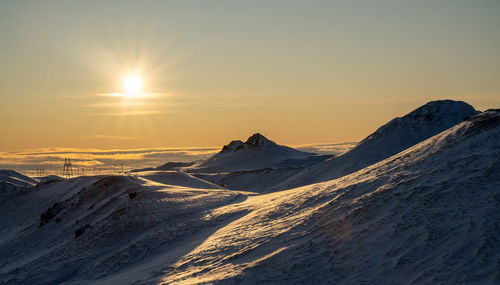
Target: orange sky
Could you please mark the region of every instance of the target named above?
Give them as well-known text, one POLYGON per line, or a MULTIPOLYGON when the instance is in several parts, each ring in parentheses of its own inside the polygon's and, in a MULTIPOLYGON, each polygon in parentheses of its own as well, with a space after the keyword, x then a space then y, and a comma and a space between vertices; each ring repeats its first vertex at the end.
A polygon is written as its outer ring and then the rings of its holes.
POLYGON ((431 100, 444 99, 464 100, 480 110, 498 107, 500 100, 500 16, 500 2, 496 1, 275 1, 268 3, 221 1, 104 1, 88 2, 47 1, 30 3, 14 1, 0 3, 0 131, 0 151, 17 151, 22 149, 56 147, 113 149, 120 148, 220 146, 234 139, 245 139, 253 133, 260 132, 283 144, 292 145, 327 142, 358 141, 394 117, 403 115, 431 100), (123 91, 122 78, 131 72, 140 74, 143 80, 142 96, 128 98, 112 95, 123 91))

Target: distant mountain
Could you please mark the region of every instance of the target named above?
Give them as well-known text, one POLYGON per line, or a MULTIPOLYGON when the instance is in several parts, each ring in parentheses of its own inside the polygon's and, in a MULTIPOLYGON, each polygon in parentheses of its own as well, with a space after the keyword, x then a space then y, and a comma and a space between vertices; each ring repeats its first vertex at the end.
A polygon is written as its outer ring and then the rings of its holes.
POLYGON ((179 170, 186 167, 192 166, 196 162, 168 162, 164 164, 157 167, 149 167, 147 168, 135 169, 128 172, 132 173, 148 171, 164 171, 175 170, 179 170))
POLYGON ((246 142, 235 140, 224 146, 221 151, 210 158, 195 165, 190 168, 186 168, 187 171, 194 172, 206 172, 245 171, 270 168, 298 167, 313 164, 331 157, 331 155, 320 155, 312 153, 300 151, 286 146, 276 144, 259 133, 256 133, 248 138, 246 142))
MULTIPOLYGON (((316 164, 299 168, 277 169, 267 169, 252 171, 239 171, 227 173, 209 174, 196 174, 196 176, 225 186, 230 189, 255 191, 261 193, 292 188, 318 182, 334 179, 356 171, 385 159, 445 130, 458 124, 464 120, 479 113, 471 106, 465 102, 448 100, 431 101, 402 117, 395 118, 381 127, 359 143, 352 149, 342 155, 321 161, 316 164)), ((232 147, 239 145, 236 140, 232 147)))
POLYGON ((314 153, 301 151, 287 146, 279 145, 260 134, 256 133, 248 138, 245 142, 238 140, 233 140, 228 144, 223 146, 220 152, 205 160, 190 162, 168 162, 160 166, 131 170, 130 173, 150 171, 181 171, 193 173, 197 176, 204 176, 199 173, 214 173, 240 171, 250 171, 279 168, 294 168, 308 166, 332 157, 334 155, 322 155, 314 153))
POLYGON ((402 117, 395 118, 375 131, 351 150, 342 155, 321 162, 308 168, 282 183, 280 187, 288 188, 318 182, 334 179, 356 171, 385 159, 423 141, 441 132, 462 122, 466 119, 479 113, 470 105, 462 101, 442 100, 437 101, 432 101, 422 106, 402 117))

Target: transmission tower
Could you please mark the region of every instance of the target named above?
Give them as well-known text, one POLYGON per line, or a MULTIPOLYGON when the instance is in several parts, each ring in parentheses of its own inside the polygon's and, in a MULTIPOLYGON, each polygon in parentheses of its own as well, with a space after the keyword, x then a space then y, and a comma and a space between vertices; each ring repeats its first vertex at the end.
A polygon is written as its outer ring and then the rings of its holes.
POLYGON ((45 176, 45 170, 43 169, 36 169, 36 173, 35 176, 37 177, 41 177, 45 176))
POLYGON ((71 162, 70 158, 65 158, 64 165, 63 173, 63 177, 70 178, 73 176, 73 171, 71 162))

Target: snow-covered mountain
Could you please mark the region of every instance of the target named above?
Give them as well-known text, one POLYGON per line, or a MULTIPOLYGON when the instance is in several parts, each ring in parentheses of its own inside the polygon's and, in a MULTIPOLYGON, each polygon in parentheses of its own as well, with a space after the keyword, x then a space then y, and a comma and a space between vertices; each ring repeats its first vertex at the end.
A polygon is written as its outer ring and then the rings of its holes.
POLYGON ((389 157, 443 131, 478 113, 474 108, 465 102, 448 100, 442 100, 429 102, 404 116, 396 118, 384 125, 359 143, 352 149, 342 155, 323 160, 313 165, 299 167, 275 169, 265 169, 250 171, 238 171, 219 173, 208 173, 195 174, 196 176, 231 189, 246 190, 264 193, 287 189, 333 179, 351 173, 389 157))
POLYGON ((351 150, 340 156, 331 158, 312 166, 284 181, 277 188, 284 189, 329 180, 343 176, 385 159, 445 130, 460 123, 465 119, 469 118, 479 113, 470 105, 462 101, 442 100, 437 101, 432 101, 422 106, 402 117, 395 118, 364 139, 356 146, 351 150))
POLYGON ((319 155, 301 151, 285 146, 276 144, 259 133, 256 133, 248 138, 246 142, 238 140, 233 141, 223 147, 221 151, 207 160, 186 168, 187 171, 194 172, 220 172, 250 170, 256 170, 268 168, 298 167, 313 164, 331 157, 330 155, 319 155))
POLYGON ((127 176, 90 176, 42 184, 2 201, 0 205, 0 284, 252 284, 268 283, 285 284, 453 284, 462 283, 499 284, 500 245, 497 241, 500 231, 499 222, 500 194, 500 110, 490 110, 467 119, 459 124, 401 152, 341 178, 288 190, 260 195, 248 192, 227 190, 198 179, 187 173, 175 171, 135 173, 127 176))
POLYGON ((499 264, 500 260, 500 245, 497 241, 499 236, 500 178, 500 111, 490 111, 468 120, 409 149, 378 163, 350 175, 334 180, 290 190, 252 197, 240 204, 225 207, 215 211, 219 216, 247 209, 250 213, 220 229, 177 262, 159 267, 162 274, 145 279, 142 284, 154 281, 166 284, 211 283, 234 284, 454 284, 500 284, 499 264))

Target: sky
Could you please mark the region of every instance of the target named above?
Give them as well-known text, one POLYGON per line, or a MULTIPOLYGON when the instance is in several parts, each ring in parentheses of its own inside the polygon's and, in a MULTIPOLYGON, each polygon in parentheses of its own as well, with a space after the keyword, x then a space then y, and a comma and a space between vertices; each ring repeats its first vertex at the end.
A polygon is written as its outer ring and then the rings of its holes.
POLYGON ((480 110, 500 107, 500 1, 423 0, 417 1, 121 1, 0 1, 0 153, 20 153, 33 149, 96 149, 100 150, 219 147, 235 139, 244 140, 256 131, 281 144, 294 145, 359 141, 396 116, 401 116, 432 100, 443 99, 464 100, 480 110), (123 78, 131 73, 142 77, 142 92, 133 96, 124 96, 123 78))

